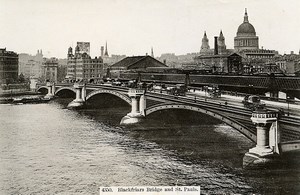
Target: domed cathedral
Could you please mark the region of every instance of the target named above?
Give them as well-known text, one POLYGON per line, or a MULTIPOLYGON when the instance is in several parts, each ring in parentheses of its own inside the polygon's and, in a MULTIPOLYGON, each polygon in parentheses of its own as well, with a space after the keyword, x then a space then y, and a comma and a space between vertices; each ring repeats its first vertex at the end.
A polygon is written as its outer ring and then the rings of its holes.
POLYGON ((249 23, 247 9, 245 9, 244 20, 244 22, 239 26, 237 31, 237 35, 234 39, 234 49, 237 53, 243 57, 242 61, 244 65, 243 68, 243 72, 246 73, 263 72, 267 64, 269 67, 274 61, 274 57, 278 56, 278 51, 260 48, 262 49, 259 49, 259 39, 257 35, 256 37, 256 33, 255 29, 252 24, 249 23))
POLYGON ((230 49, 226 48, 225 38, 221 29, 220 35, 214 37, 214 47, 212 50, 209 46, 209 41, 206 32, 204 34, 200 51, 200 55, 194 58, 195 63, 199 66, 205 67, 205 68, 209 67, 215 72, 226 72, 230 73, 235 72, 242 73, 248 73, 257 72, 261 71, 261 67, 265 67, 265 64, 269 64, 273 62, 274 57, 278 55, 278 51, 272 50, 262 49, 264 48, 259 49, 259 39, 256 33, 254 26, 249 22, 248 16, 247 9, 245 9, 244 20, 242 24, 238 28, 236 37, 234 39, 234 49, 230 49))
POLYGON ((238 51, 242 50, 246 50, 246 49, 250 50, 254 50, 259 49, 259 39, 257 35, 256 37, 256 33, 255 29, 251 23, 249 23, 248 15, 247 13, 247 9, 245 9, 244 21, 243 22, 238 28, 237 32, 237 36, 234 39, 234 49, 238 51))

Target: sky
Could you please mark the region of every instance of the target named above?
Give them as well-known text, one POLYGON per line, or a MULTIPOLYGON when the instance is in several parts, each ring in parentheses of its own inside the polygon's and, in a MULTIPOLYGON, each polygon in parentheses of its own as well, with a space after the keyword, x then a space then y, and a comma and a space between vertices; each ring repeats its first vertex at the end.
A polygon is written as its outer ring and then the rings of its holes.
POLYGON ((151 52, 152 46, 156 57, 164 53, 174 53, 178 55, 189 53, 199 52, 204 31, 206 31, 209 39, 210 47, 213 48, 213 37, 218 35, 222 29, 227 47, 233 49, 234 39, 239 25, 243 22, 244 10, 248 9, 249 22, 255 27, 261 48, 276 50, 281 54, 293 52, 298 53, 300 48, 300 0, 294 0, 0 0, 0 47, 20 53, 36 54, 38 49, 42 49, 45 57, 51 57, 66 58, 68 48, 71 46, 75 47, 77 41, 91 42, 91 57, 100 56, 100 48, 107 41, 109 55, 114 54, 131 56, 144 55, 151 52))

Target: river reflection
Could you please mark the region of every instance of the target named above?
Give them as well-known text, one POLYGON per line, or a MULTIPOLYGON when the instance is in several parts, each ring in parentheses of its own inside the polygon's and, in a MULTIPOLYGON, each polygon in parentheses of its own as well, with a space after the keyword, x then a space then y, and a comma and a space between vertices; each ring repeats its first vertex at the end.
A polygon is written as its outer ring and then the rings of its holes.
POLYGON ((289 168, 272 170, 246 171, 241 168, 243 154, 254 145, 246 138, 227 125, 213 120, 209 117, 191 112, 177 111, 154 113, 148 117, 146 121, 138 125, 129 127, 123 127, 119 125, 121 118, 129 111, 129 107, 107 108, 91 108, 77 111, 65 109, 66 103, 62 101, 55 101, 48 104, 24 105, 0 105, 0 194, 98 194, 98 187, 103 186, 160 185, 200 185, 203 193, 242 193, 260 193, 265 194, 296 193, 299 182, 299 170, 295 168, 289 168))

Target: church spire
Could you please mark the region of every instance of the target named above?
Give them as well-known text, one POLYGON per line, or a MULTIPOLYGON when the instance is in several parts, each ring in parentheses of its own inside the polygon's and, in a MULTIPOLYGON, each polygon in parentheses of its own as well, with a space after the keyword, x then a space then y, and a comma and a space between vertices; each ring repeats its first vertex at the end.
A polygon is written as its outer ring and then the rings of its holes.
POLYGON ((225 38, 222 32, 222 31, 221 29, 220 34, 218 38, 218 49, 220 54, 224 53, 225 52, 226 52, 225 38))
POLYGON ((151 57, 155 58, 154 57, 153 46, 152 48, 151 46, 151 57))
POLYGON ((224 39, 224 37, 221 29, 219 37, 220 38, 224 39))
POLYGON ((203 53, 207 53, 210 48, 209 45, 209 41, 206 34, 206 30, 204 33, 204 35, 202 39, 202 43, 200 51, 200 53, 205 54, 203 53))
POLYGON ((203 39, 207 39, 206 31, 205 30, 203 39))
POLYGON ((245 8, 244 22, 245 24, 245 22, 249 22, 248 19, 247 8, 245 8))
POLYGON ((106 56, 110 56, 108 55, 107 46, 107 40, 106 42, 105 51, 104 55, 106 56))

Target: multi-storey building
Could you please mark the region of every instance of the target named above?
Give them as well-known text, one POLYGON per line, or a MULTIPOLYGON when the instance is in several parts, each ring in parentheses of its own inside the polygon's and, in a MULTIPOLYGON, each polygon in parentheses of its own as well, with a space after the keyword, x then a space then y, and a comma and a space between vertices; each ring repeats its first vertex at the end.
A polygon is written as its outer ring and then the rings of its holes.
POLYGON ((299 54, 294 54, 294 52, 291 52, 291 54, 285 54, 281 56, 276 57, 275 60, 276 65, 278 66, 283 73, 290 75, 295 75, 295 73, 300 72, 300 51, 299 54))
POLYGON ((89 54, 85 52, 86 51, 90 51, 89 47, 89 43, 87 44, 83 44, 85 45, 84 49, 85 51, 82 51, 81 48, 78 43, 83 43, 81 42, 77 42, 77 46, 75 47, 75 51, 73 55, 73 50, 71 46, 68 50, 67 67, 67 74, 66 79, 76 81, 80 80, 84 80, 88 81, 89 79, 96 78, 102 78, 106 72, 103 62, 103 59, 100 57, 91 58, 89 54))
POLYGON ((12 51, 6 51, 6 48, 0 48, 0 83, 10 83, 18 80, 18 54, 12 51))
POLYGON ((46 81, 55 82, 55 83, 57 82, 57 78, 58 72, 57 73, 58 67, 58 59, 56 58, 52 58, 48 59, 44 59, 43 66, 43 80, 46 81))
POLYGON ((42 67, 43 65, 43 55, 42 50, 38 50, 36 55, 34 56, 27 54, 19 54, 19 73, 24 75, 25 78, 34 78, 38 79, 42 77, 43 71, 42 67))

